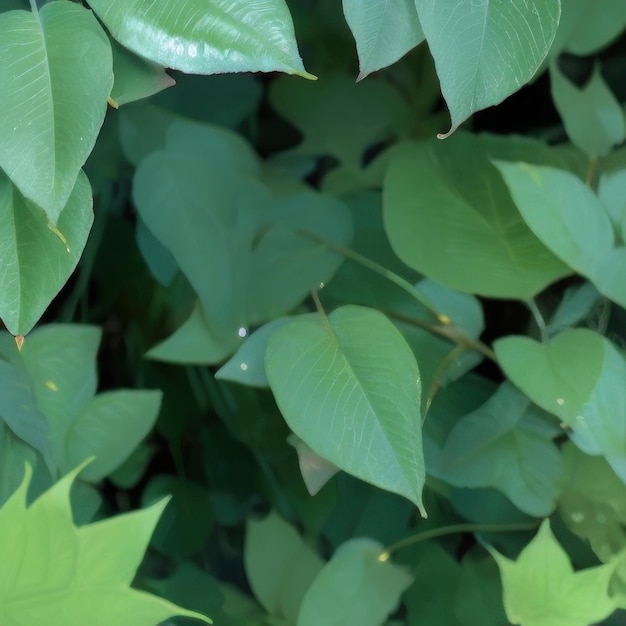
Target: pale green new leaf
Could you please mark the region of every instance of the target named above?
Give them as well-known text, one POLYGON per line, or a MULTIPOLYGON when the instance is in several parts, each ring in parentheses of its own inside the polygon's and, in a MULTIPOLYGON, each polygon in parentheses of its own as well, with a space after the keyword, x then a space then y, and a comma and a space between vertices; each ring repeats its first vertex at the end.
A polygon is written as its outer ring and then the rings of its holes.
POLYGON ((347 306, 336 310, 326 318, 319 315, 301 316, 280 330, 271 338, 266 354, 266 373, 279 407, 291 429, 319 455, 359 478, 382 488, 407 497, 423 511, 421 495, 425 476, 421 437, 420 397, 421 387, 420 374, 413 354, 400 333, 386 317, 374 310, 355 306, 347 306))
POLYGON ((384 547, 376 541, 364 538, 357 538, 348 541, 341 545, 332 558, 319 573, 304 598, 297 621, 297 626, 318 626, 322 623, 326 626, 379 626, 398 605, 402 592, 410 586, 413 577, 403 568, 385 559, 380 558, 384 551, 384 547))
POLYGON ((458 421, 447 439, 441 463, 446 481, 458 487, 493 487, 503 492, 521 511, 536 517, 544 517, 550 514, 555 506, 558 493, 557 483, 562 467, 559 451, 550 439, 525 427, 524 420, 535 412, 529 400, 509 383, 504 383, 483 406, 458 421))
POLYGON ((210 623, 209 619, 197 613, 185 610, 163 599, 129 588, 140 564, 150 536, 165 505, 164 501, 148 509, 120 516, 78 528, 73 524, 69 497, 71 485, 79 469, 67 475, 27 508, 26 499, 31 473, 30 468, 20 487, 0 510, 0 553, 3 557, 3 566, 0 570, 0 623, 15 626, 42 624, 49 626, 107 626, 132 622, 134 626, 152 626, 178 614, 210 623))
POLYGON ((608 596, 609 581, 615 568, 609 564, 574 572, 568 556, 555 538, 550 528, 550 522, 546 519, 542 524, 536 536, 521 553, 516 561, 512 561, 490 548, 491 553, 498 563, 503 581, 505 611, 510 622, 524 626, 584 626, 601 621, 615 611, 615 601, 608 596))
POLYGON ((558 257, 576 271, 590 279, 601 293, 626 308, 626 246, 617 244, 613 227, 608 211, 589 187, 573 174, 557 168, 530 165, 526 163, 495 163, 501 173, 519 210, 525 221, 539 239, 558 257))
POLYGON ((0 14, 0 85, 0 111, 0 166, 25 196, 43 208, 51 222, 55 225, 74 188, 79 171, 93 148, 105 115, 108 97, 113 83, 112 56, 109 41, 93 14, 78 4, 64 1, 45 3, 39 12, 16 11, 0 14))
POLYGON ((449 0, 415 0, 418 15, 435 63, 443 94, 451 114, 451 128, 446 137, 474 112, 499 103, 516 91, 534 75, 550 49, 559 22, 560 0, 528 0, 524 2, 512 2, 508 0, 485 0, 481 2, 449 0))
POLYGON ((345 17, 355 39, 359 61, 359 79, 363 79, 369 74, 392 64, 425 39, 419 21, 414 0, 343 0, 343 9, 345 17))
POLYGON ((273 618, 284 619, 287 624, 295 624, 302 601, 305 594, 324 565, 323 561, 311 547, 307 546, 296 530, 275 513, 271 512, 267 517, 260 521, 250 520, 247 525, 244 555, 244 564, 248 581, 255 596, 273 618))
POLYGON ((550 69, 552 96, 570 140, 591 158, 606 156, 612 147, 623 142, 626 134, 624 112, 622 107, 607 85, 597 67, 588 83, 581 90, 563 75, 556 62, 551 64, 550 69))
POLYGON ((256 71, 283 71, 308 77, 298 53, 291 17, 284 0, 177 0, 175 4, 165 2, 147 2, 143 0, 91 0, 90 5, 112 34, 120 43, 134 52, 163 66, 194 74, 207 74, 256 71))
POLYGON ((0 170, 0 286, 0 317, 13 335, 26 335, 33 327, 73 272, 82 254, 93 220, 91 189, 86 176, 80 171, 65 207, 59 215, 55 228, 42 209, 24 197, 0 170))
MULTIPOLYGON (((488 157, 492 152, 529 153, 532 145, 524 142, 514 142, 507 148, 485 136, 460 134, 444 142, 436 141, 406 144, 391 157, 384 185, 384 213, 385 229, 396 254, 412 268, 453 289, 493 297, 526 299, 533 296, 555 280, 567 274, 569 269, 548 250, 525 224, 495 168, 489 162, 488 157)), ((551 159, 541 144, 537 144, 536 159, 551 159)))

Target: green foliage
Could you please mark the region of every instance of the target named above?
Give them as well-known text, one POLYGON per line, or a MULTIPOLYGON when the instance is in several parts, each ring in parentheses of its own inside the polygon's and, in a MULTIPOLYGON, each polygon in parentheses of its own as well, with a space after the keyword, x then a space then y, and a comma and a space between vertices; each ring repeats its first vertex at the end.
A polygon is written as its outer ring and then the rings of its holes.
POLYGON ((477 626, 562 626, 623 623, 626 606, 626 163, 623 74, 626 67, 626 13, 623 0, 466 1, 436 0, 212 0, 6 0, 0 4, 0 317, 0 456, 0 616, 2 624, 181 624, 210 618, 225 626, 477 626))

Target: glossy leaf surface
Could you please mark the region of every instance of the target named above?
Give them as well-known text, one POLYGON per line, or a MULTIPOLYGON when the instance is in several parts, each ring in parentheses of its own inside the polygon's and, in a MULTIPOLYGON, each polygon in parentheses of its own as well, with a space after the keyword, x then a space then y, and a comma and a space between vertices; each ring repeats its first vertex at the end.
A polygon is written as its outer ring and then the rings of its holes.
POLYGON ((290 13, 283 0, 213 0, 208 3, 203 0, 180 0, 175 4, 146 2, 142 0, 93 0, 90 5, 118 41, 134 52, 163 66, 189 73, 202 74, 255 71, 281 71, 307 75, 298 54, 290 13))
POLYGON ((0 107, 4 112, 0 119, 0 166, 25 196, 43 208, 51 222, 55 225, 74 188, 79 171, 93 148, 105 115, 108 97, 113 83, 112 56, 109 41, 93 14, 76 3, 56 1, 45 4, 38 13, 16 11, 0 14, 0 51, 3 61, 0 65, 0 107))
POLYGON ((317 315, 300 317, 276 333, 270 341, 266 355, 266 372, 280 409, 292 430, 316 452, 342 469, 368 482, 407 497, 422 510, 421 494, 424 480, 424 468, 421 445, 420 374, 412 352, 395 327, 381 313, 361 307, 347 306, 336 310, 326 320, 317 315))

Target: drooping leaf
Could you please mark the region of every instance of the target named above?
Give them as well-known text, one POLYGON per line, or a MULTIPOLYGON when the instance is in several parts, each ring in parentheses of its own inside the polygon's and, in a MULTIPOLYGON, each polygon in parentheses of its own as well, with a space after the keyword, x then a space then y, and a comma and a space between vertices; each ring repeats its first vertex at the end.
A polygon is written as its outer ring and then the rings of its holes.
MULTIPOLYGON (((553 281, 567 274, 568 268, 549 251, 525 224, 496 170, 488 162, 487 154, 502 151, 503 147, 485 137, 459 135, 445 142, 426 142, 407 145, 392 156, 384 185, 384 211, 385 229, 396 254, 412 268, 453 289, 493 297, 526 298, 533 296, 553 281)), ((507 149, 511 153, 528 153, 530 146, 522 142, 507 149)), ((538 144, 537 159, 549 158, 538 144)))
POLYGON ((46 3, 38 12, 16 11, 0 14, 0 82, 3 86, 0 95, 0 165, 24 196, 43 208, 50 222, 55 226, 74 189, 79 171, 93 148, 105 115, 108 97, 113 83, 111 48, 107 37, 92 13, 76 3, 56 1, 46 3))
POLYGON ((2 242, 0 249, 0 317, 13 335, 27 335, 68 279, 81 257, 93 220, 91 190, 85 175, 81 171, 66 206, 60 214, 56 227, 52 226, 44 211, 23 196, 4 174, 0 171, 0 235, 2 242))
POLYGON ((288 524, 273 511, 261 521, 250 520, 247 525, 244 559, 247 578, 256 597, 272 617, 285 620, 289 624, 295 624, 304 595, 322 568, 324 563, 314 550, 305 543, 293 527, 288 524))
POLYGON ((497 341, 494 346, 499 363, 512 382, 521 389, 538 405, 557 416, 572 429, 572 438, 575 444, 586 453, 594 455, 602 454, 620 477, 626 482, 626 388, 619 382, 626 374, 626 358, 609 340, 592 331, 584 329, 566 330, 547 343, 542 345, 526 337, 508 337, 497 341))
POLYGON ((284 0, 258 0, 252 4, 244 0, 213 0, 209 3, 199 0, 178 0, 175 11, 169 4, 155 3, 146 4, 143 0, 92 0, 90 5, 112 34, 120 43, 134 52, 162 66, 194 74, 209 74, 254 71, 283 71, 308 77, 298 53, 291 17, 284 0))
POLYGON ((370 539, 358 538, 344 543, 319 573, 304 598, 297 621, 298 626, 316 626, 322 623, 328 626, 344 626, 348 624, 358 624, 362 626, 379 626, 397 606, 401 594, 412 582, 412 576, 404 569, 388 560, 379 558, 384 549, 382 545, 370 539))
POLYGON ((146 510, 127 514, 78 528, 74 525, 69 497, 70 488, 78 470, 67 475, 27 508, 26 495, 31 475, 30 468, 20 487, 0 510, 0 550, 4 564, 0 573, 0 623, 18 626, 46 623, 52 626, 83 626, 87 622, 91 624, 124 624, 130 615, 135 626, 150 626, 176 615, 182 615, 209 623, 209 619, 197 613, 183 609, 165 600, 130 588, 130 584, 141 561, 150 536, 165 505, 161 502, 146 510))
POLYGON ((576 271, 590 279, 601 293, 622 306, 626 306, 626 282, 623 277, 626 273, 626 246, 616 244, 614 231, 607 211, 592 190, 573 174, 559 169, 519 163, 515 164, 499 162, 495 164, 500 171, 523 218, 538 238, 558 257, 576 271))
MULTIPOLYGON (((24 371, 34 402, 31 410, 45 417, 49 431, 50 463, 61 473, 93 456, 97 458, 82 471, 81 476, 89 480, 100 480, 122 463, 153 426, 160 408, 161 391, 121 390, 108 392, 95 396, 97 381, 95 367, 96 355, 101 331, 95 327, 66 324, 42 326, 30 335, 20 351, 13 345, 11 356, 13 366, 18 372, 24 371)), ((28 412, 21 412, 22 419, 27 416, 28 412)), ((5 379, 2 383, 8 385, 12 382, 5 379)))
POLYGON ((112 47, 113 59, 114 83, 111 91, 110 100, 116 108, 125 104, 141 99, 146 98, 175 84, 175 80, 168 75, 163 68, 132 53, 113 40, 111 43, 112 47))
POLYGON ((345 17, 355 39, 359 60, 359 79, 365 78, 369 74, 392 64, 425 39, 419 21, 414 0, 368 0, 343 0, 343 9, 345 17))
POLYGON ((536 536, 514 562, 490 548, 491 553, 498 563, 503 581, 505 607, 508 619, 514 623, 526 626, 585 626, 602 620, 615 610, 615 601, 608 596, 609 581, 614 569, 612 563, 577 572, 574 571, 567 554, 556 540, 550 528, 550 522, 546 518, 536 536))
POLYGON ((626 133, 624 112, 620 104, 602 77, 597 66, 591 78, 581 90, 564 76, 555 61, 550 67, 552 96, 570 140, 591 158, 606 156, 612 147, 623 142, 626 133))
POLYGON ((504 383, 485 405, 460 420, 450 434, 446 443, 441 461, 445 480, 458 487, 495 487, 504 493, 521 511, 536 517, 547 517, 555 507, 558 490, 557 482, 562 468, 560 453, 550 439, 525 427, 524 418, 534 412, 529 400, 509 383, 504 383))
POLYGON ((381 313, 361 307, 347 306, 336 310, 327 319, 316 315, 299 317, 271 337, 266 354, 266 372, 279 407, 291 429, 317 453, 347 472, 375 485, 407 497, 423 511, 421 496, 424 480, 424 468, 421 445, 420 388, 420 374, 411 350, 395 327, 381 313))
POLYGON ((409 128, 411 111, 408 103, 403 100, 399 92, 388 83, 375 79, 355 84, 353 79, 343 74, 330 74, 313 83, 301 81, 288 77, 282 77, 273 82, 270 89, 270 102, 278 113, 302 132, 304 141, 296 149, 299 154, 331 155, 343 163, 355 167, 359 167, 365 149, 373 144, 405 133, 409 128))
POLYGON ((532 0, 522 3, 515 3, 508 0, 487 0, 483 2, 457 2, 453 0, 415 0, 418 15, 437 69, 442 91, 450 112, 452 124, 449 135, 474 112, 497 104, 516 91, 534 75, 550 48, 559 22, 560 0, 532 0))

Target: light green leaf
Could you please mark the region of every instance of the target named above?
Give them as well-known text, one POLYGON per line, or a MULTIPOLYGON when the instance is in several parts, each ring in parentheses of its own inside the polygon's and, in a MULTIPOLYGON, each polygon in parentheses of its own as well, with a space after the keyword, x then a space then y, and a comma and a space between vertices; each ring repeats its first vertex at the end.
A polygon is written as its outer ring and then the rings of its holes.
POLYGON ((3 566, 0 572, 0 622, 14 626, 30 626, 44 623, 50 626, 83 626, 86 622, 97 625, 126 623, 131 614, 134 626, 151 626, 177 614, 211 623, 206 617, 179 607, 163 599, 129 588, 144 554, 149 538, 164 507, 165 501, 143 511, 131 513, 77 528, 73 523, 69 497, 70 488, 79 469, 66 476, 27 508, 25 502, 31 473, 30 468, 21 486, 0 510, 0 552, 3 556, 3 566))
POLYGON ((536 517, 547 517, 555 507, 558 492, 557 483, 562 467, 560 453, 550 439, 525 427, 524 420, 535 412, 529 400, 509 383, 504 383, 485 404, 459 421, 450 434, 445 445, 441 465, 444 471, 444 480, 458 487, 494 487, 504 493, 521 511, 536 517))
POLYGON ((434 59, 443 94, 450 111, 452 126, 446 137, 474 112, 499 103, 516 91, 534 75, 550 48, 559 22, 560 0, 531 0, 521 3, 504 0, 487 0, 483 2, 459 2, 453 0, 414 0, 420 21, 434 59))
POLYGON ((550 69, 552 96, 570 140, 591 158, 606 156, 612 147, 623 142, 626 134, 624 112, 620 104, 603 79, 598 66, 586 85, 581 90, 560 72, 557 62, 551 64, 550 69))
POLYGON ((313 83, 301 81, 288 77, 280 77, 272 83, 269 97, 273 108, 284 118, 300 130, 304 137, 302 142, 296 149, 299 154, 324 155, 335 156, 340 162, 359 168, 365 148, 375 143, 405 134, 410 127, 411 113, 410 107, 397 90, 388 83, 374 78, 357 84, 348 76, 341 74, 330 74, 313 83))
POLYGON ((114 82, 110 96, 110 100, 116 108, 125 104, 148 97, 174 85, 176 81, 167 74, 163 68, 132 53, 113 40, 112 42, 114 82))
POLYGON ((291 432, 287 440, 296 450, 298 457, 298 462, 302 478, 310 495, 315 496, 327 482, 340 471, 337 466, 314 452, 306 443, 291 432))
POLYGON ((535 166, 524 163, 507 163, 497 162, 496 166, 500 171, 523 218, 539 239, 557 256, 575 270, 590 279, 601 293, 626 308, 626 246, 617 246, 612 224, 607 211, 592 190, 573 174, 556 168, 535 166))
POLYGON ((419 21, 414 0, 343 0, 343 9, 345 17, 355 39, 359 60, 359 79, 363 79, 369 74, 392 64, 425 39, 419 21))
POLYGON ((291 429, 319 455, 361 479, 408 498, 423 511, 421 496, 425 476, 421 440, 420 396, 421 388, 419 371, 411 350, 395 327, 381 313, 361 307, 347 306, 336 310, 327 319, 317 315, 303 316, 281 329, 271 338, 266 354, 266 372, 279 407, 291 429))
POLYGON ((370 539, 358 538, 344 542, 320 572, 305 596, 297 621, 297 626, 317 626, 321 624, 328 626, 380 626, 399 603, 400 595, 413 581, 409 573, 399 566, 380 558, 384 550, 382 545, 370 539))
POLYGON ((255 330, 244 342, 234 355, 216 372, 215 378, 256 387, 268 387, 269 383, 265 371, 265 354, 269 340, 278 329, 291 322, 292 318, 286 317, 276 319, 255 330))
POLYGON ((171 5, 160 3, 147 3, 143 0, 91 0, 90 5, 112 34, 120 43, 134 52, 163 66, 194 74, 208 74, 256 71, 282 71, 308 77, 298 53, 291 17, 284 0, 257 0, 253 3, 243 0, 213 0, 208 3, 203 0, 177 0, 175 11, 171 5))
POLYGON ((588 454, 602 454, 620 477, 626 482, 626 388, 620 382, 626 375, 626 359, 609 340, 590 330, 576 329, 565 331, 546 344, 540 344, 526 337, 508 337, 495 342, 494 347, 500 365, 511 381, 539 406, 556 415, 572 430, 572 441, 588 454))
POLYGON ((579 9, 568 33, 566 50, 574 55, 583 56, 591 55, 609 44, 620 35, 626 26, 626 6, 622 0, 568 0, 563 2, 563 14, 570 4, 574 6, 574 10, 579 9))
POLYGON ((112 58, 109 41, 93 14, 78 4, 64 1, 47 2, 39 12, 16 11, 0 14, 0 55, 4 61, 0 65, 0 109, 4 112, 0 119, 0 165, 23 195, 43 208, 54 226, 74 189, 79 171, 93 148, 105 115, 108 97, 113 83, 112 58))
POLYGON ((0 316, 11 333, 25 335, 31 330, 75 269, 86 243, 93 220, 91 190, 85 174, 80 172, 66 206, 61 213, 56 227, 52 226, 43 210, 25 198, 0 170, 0 285, 0 316))
POLYGON ((287 624, 295 624, 303 597, 322 568, 324 563, 314 550, 305 544, 294 528, 288 524, 273 511, 261 521, 250 520, 247 524, 244 557, 244 563, 248 580, 256 597, 273 618, 284 619, 287 624))
POLYGON ((491 553, 498 563, 503 581, 505 607, 508 619, 513 623, 525 626, 588 626, 609 616, 615 609, 615 601, 608 596, 608 585, 615 566, 608 564, 575 572, 566 553, 555 538, 546 519, 535 537, 521 553, 516 561, 512 561, 490 548, 491 553))
POLYGON ((621 244, 626 244, 626 151, 618 150, 611 153, 616 157, 616 161, 603 171, 599 179, 597 192, 600 200, 606 209, 610 217, 621 244))
MULTIPOLYGON (((487 138, 462 134, 444 142, 433 141, 406 145, 392 156, 384 186, 384 213, 385 229, 396 254, 412 268, 453 289, 493 297, 525 299, 531 297, 555 280, 567 274, 568 268, 544 246, 524 223, 497 171, 488 162, 487 154, 503 151, 503 147, 487 138)), ((522 141, 507 148, 510 153, 528 153, 531 146, 522 141)), ((538 144, 537 158, 545 159, 541 144, 538 144)))

